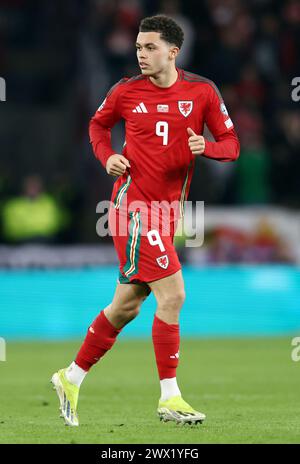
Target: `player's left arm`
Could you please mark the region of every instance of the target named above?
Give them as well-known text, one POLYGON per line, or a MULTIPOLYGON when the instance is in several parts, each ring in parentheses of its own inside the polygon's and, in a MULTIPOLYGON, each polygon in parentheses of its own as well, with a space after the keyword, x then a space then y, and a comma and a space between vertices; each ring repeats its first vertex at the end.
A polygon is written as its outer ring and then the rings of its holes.
POLYGON ((239 141, 231 120, 226 109, 224 102, 220 94, 213 86, 208 85, 207 103, 204 117, 204 121, 215 139, 215 143, 205 139, 202 135, 198 135, 190 128, 187 129, 189 137, 189 147, 194 155, 200 155, 220 161, 234 161, 239 157, 240 149, 239 141))

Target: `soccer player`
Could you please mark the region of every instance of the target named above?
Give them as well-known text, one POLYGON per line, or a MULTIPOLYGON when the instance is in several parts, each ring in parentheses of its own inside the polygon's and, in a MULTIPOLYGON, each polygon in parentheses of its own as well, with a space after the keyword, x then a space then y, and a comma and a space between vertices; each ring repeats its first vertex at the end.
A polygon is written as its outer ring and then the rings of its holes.
POLYGON ((109 175, 118 176, 114 184, 109 215, 109 224, 120 263, 119 279, 112 302, 100 312, 88 329, 86 337, 75 359, 68 368, 62 369, 53 375, 52 382, 59 396, 61 413, 67 425, 78 426, 77 405, 80 385, 91 367, 100 360, 113 345, 124 326, 137 316, 142 303, 152 291, 158 304, 152 327, 152 337, 161 390, 157 412, 160 420, 181 423, 202 423, 206 415, 197 411, 183 399, 176 378, 180 346, 179 314, 185 299, 184 283, 180 264, 173 242, 178 220, 183 214, 183 207, 189 191, 196 156, 203 156, 224 162, 235 161, 239 155, 239 142, 232 123, 218 89, 212 81, 176 67, 176 59, 183 42, 183 31, 171 18, 161 15, 142 19, 136 42, 136 51, 141 74, 130 78, 123 78, 113 86, 91 120, 89 133, 94 152, 109 175), (111 129, 122 117, 126 122, 126 140, 121 154, 115 153, 111 144, 111 129), (205 123, 214 137, 215 142, 207 140, 202 136, 205 123), (125 219, 126 233, 121 234, 118 226, 121 218, 125 219), (157 202, 164 204, 159 213, 155 206, 157 202), (149 219, 153 211, 156 228, 149 219), (174 208, 169 209, 164 206, 174 204, 174 208))

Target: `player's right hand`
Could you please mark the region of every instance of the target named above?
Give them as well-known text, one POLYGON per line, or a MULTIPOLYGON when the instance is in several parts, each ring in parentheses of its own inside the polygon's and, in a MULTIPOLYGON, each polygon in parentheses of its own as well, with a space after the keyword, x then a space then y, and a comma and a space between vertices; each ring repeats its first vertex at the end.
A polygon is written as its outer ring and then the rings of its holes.
POLYGON ((126 170, 126 169, 131 167, 130 164, 129 160, 126 159, 123 155, 117 154, 112 154, 108 159, 106 165, 106 170, 109 175, 115 176, 119 176, 123 174, 126 170))

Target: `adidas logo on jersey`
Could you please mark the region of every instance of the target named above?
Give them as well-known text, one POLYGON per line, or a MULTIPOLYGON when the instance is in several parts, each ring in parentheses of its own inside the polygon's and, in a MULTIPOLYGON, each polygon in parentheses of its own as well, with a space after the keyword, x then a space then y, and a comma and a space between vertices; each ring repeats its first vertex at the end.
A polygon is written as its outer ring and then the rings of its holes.
POLYGON ((132 112, 137 113, 148 113, 148 111, 145 106, 143 102, 140 102, 139 105, 136 106, 135 109, 132 110, 132 112))

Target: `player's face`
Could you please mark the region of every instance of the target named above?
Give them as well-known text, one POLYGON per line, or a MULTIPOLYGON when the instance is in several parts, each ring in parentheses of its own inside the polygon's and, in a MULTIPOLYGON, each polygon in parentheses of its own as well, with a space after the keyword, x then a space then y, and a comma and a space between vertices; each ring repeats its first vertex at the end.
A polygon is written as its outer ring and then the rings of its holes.
POLYGON ((136 43, 137 57, 142 74, 151 76, 152 75, 156 75, 168 69, 172 64, 178 52, 178 48, 168 43, 160 38, 160 33, 156 32, 140 32, 137 37, 136 43))

